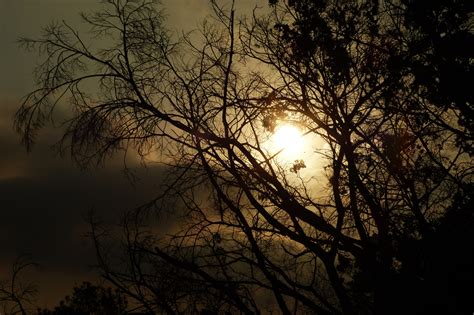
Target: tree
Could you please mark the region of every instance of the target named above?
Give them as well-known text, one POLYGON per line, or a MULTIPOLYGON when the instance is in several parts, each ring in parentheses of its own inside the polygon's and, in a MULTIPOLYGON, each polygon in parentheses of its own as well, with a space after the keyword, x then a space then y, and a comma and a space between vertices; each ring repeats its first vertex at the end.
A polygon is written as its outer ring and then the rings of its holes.
POLYGON ((38 309, 38 315, 89 315, 93 314, 116 315, 128 314, 127 310, 127 299, 119 292, 117 290, 113 291, 109 288, 105 288, 101 286, 93 285, 87 282, 83 282, 80 286, 74 288, 72 296, 66 296, 54 310, 42 309, 38 309))
POLYGON ((2 313, 14 315, 17 314, 26 315, 30 311, 32 303, 34 303, 37 290, 36 286, 32 283, 25 283, 22 279, 26 270, 34 267, 38 267, 38 264, 32 261, 29 257, 22 255, 15 260, 12 266, 12 271, 10 279, 0 281, 0 304, 2 308, 2 313))
MULTIPOLYGON (((422 306, 443 303, 442 297, 432 300, 433 286, 441 287, 450 271, 429 264, 435 254, 443 257, 452 252, 445 246, 438 253, 432 247, 441 240, 462 243, 472 232, 472 210, 467 206, 472 198, 472 96, 466 84, 456 85, 455 93, 451 91, 452 78, 472 78, 472 51, 458 47, 473 47, 472 6, 468 1, 347 1, 271 0, 267 10, 254 10, 252 17, 237 20, 235 4, 225 7, 211 0, 214 15, 199 31, 179 38, 166 31, 160 7, 151 0, 105 0, 103 11, 83 16, 98 42, 90 43, 66 23, 51 24, 40 39, 23 39, 24 46, 46 53, 45 61, 36 71, 39 88, 26 96, 15 123, 29 149, 36 133, 63 99, 72 110, 60 147, 68 150, 81 166, 103 161, 113 153, 134 147, 145 160, 150 152, 161 152, 160 162, 170 169, 163 194, 124 217, 121 261, 114 258, 105 242, 107 229, 91 217, 92 237, 96 245, 99 264, 105 278, 149 312, 178 313, 225 312, 261 313, 267 308, 284 313, 353 314, 362 313, 387 314, 420 310, 422 306), (273 134, 282 124, 297 126, 308 140, 305 154, 290 160, 283 158, 285 150, 267 146, 273 134), (173 232, 165 235, 148 224, 151 216, 168 211, 176 216, 173 232), (460 224, 459 215, 467 221, 464 232, 447 237, 445 223, 460 224), (407 299, 406 287, 425 289, 418 299, 407 299), (316 171, 314 160, 325 166, 316 171), (437 24, 434 31, 426 25, 437 24)), ((471 311, 472 305, 462 294, 445 300, 445 310, 471 311)), ((472 284, 472 271, 463 279, 472 284)))

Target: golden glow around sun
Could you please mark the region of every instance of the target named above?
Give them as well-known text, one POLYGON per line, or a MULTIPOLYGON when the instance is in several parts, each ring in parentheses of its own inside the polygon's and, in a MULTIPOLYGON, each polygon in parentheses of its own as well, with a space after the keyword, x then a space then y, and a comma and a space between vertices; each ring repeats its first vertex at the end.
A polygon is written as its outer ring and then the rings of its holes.
POLYGON ((309 132, 308 129, 298 122, 286 121, 281 122, 277 121, 276 126, 271 134, 265 133, 268 137, 263 144, 263 148, 267 158, 269 158, 274 165, 278 165, 283 172, 285 179, 291 184, 297 184, 302 180, 309 185, 308 191, 317 194, 322 194, 326 186, 321 184, 325 179, 325 166, 328 162, 327 157, 331 156, 328 144, 323 139, 320 135, 315 132, 309 132))
POLYGON ((304 147, 305 143, 303 135, 300 129, 294 125, 288 124, 282 124, 275 129, 275 131, 269 140, 269 148, 272 153, 276 154, 287 162, 292 162, 300 156, 304 151, 304 147))

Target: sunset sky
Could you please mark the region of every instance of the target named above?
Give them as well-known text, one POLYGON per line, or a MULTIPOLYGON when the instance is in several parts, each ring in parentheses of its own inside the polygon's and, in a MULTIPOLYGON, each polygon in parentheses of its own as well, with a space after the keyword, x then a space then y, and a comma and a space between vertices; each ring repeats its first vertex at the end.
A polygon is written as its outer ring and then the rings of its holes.
MULTIPOLYGON (((153 167, 140 171, 141 179, 134 188, 123 175, 120 157, 111 161, 106 167, 81 171, 66 157, 60 158, 50 147, 59 139, 60 132, 50 126, 42 130, 31 153, 27 154, 12 126, 14 114, 19 105, 21 97, 34 88, 32 74, 35 64, 39 61, 36 55, 21 50, 16 42, 19 37, 34 37, 40 34, 42 27, 53 21, 67 20, 70 24, 78 27, 78 12, 93 10, 99 1, 91 0, 0 0, 0 36, 1 40, 0 81, 0 279, 7 277, 12 260, 20 254, 28 254, 41 265, 40 270, 27 275, 24 280, 30 280, 39 286, 39 306, 53 306, 70 291, 74 285, 95 278, 95 274, 89 270, 94 263, 94 253, 91 245, 84 236, 88 229, 83 217, 87 210, 94 209, 108 220, 117 220, 123 211, 151 198, 156 192, 160 181, 160 170, 153 167)), ((191 30, 209 11, 208 0, 163 0, 163 5, 168 16, 168 27, 172 30, 191 30)), ((240 5, 252 7, 256 0, 240 1, 240 5)))

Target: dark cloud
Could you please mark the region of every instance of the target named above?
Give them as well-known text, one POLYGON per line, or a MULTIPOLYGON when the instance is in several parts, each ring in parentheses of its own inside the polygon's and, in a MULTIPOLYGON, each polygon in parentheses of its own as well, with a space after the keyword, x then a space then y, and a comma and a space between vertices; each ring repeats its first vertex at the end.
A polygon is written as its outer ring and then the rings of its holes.
POLYGON ((125 211, 153 198, 159 189, 159 179, 163 177, 163 170, 159 168, 149 168, 138 173, 140 180, 134 185, 124 176, 122 158, 112 159, 108 167, 91 169, 81 171, 66 157, 61 158, 51 149, 51 145, 59 138, 59 132, 50 128, 45 129, 32 152, 28 155, 23 147, 19 144, 19 136, 12 130, 12 116, 18 105, 4 100, 0 118, 0 186, 0 244, 1 252, 0 263, 11 263, 12 259, 21 254, 29 254, 37 261, 41 263, 41 274, 32 277, 42 289, 40 297, 42 303, 53 303, 67 293, 74 284, 94 276, 89 267, 95 262, 94 251, 90 241, 85 237, 88 228, 83 215, 92 208, 109 222, 117 222, 125 211), (42 282, 55 276, 60 283, 42 282), (51 291, 51 285, 57 289, 51 291))
POLYGON ((2 45, 0 56, 0 252, 0 281, 7 275, 14 259, 21 254, 28 254, 42 265, 38 272, 28 273, 27 278, 40 286, 39 304, 52 306, 67 294, 75 284, 98 277, 88 267, 95 262, 94 250, 85 236, 88 227, 83 218, 85 212, 92 208, 109 222, 119 220, 123 212, 153 197, 158 189, 157 180, 161 177, 162 171, 154 167, 140 173, 142 179, 133 187, 122 172, 122 161, 119 157, 110 161, 105 168, 80 171, 68 157, 60 158, 50 147, 60 138, 60 132, 51 128, 41 130, 36 144, 29 155, 20 143, 20 136, 13 131, 13 117, 22 96, 33 89, 32 71, 39 60, 35 55, 21 50, 16 42, 19 37, 37 37, 41 32, 41 28, 53 21, 67 20, 70 25, 79 26, 78 12, 93 10, 99 2, 95 0, 74 0, 68 1, 46 0, 0 0, 0 38, 2 45))

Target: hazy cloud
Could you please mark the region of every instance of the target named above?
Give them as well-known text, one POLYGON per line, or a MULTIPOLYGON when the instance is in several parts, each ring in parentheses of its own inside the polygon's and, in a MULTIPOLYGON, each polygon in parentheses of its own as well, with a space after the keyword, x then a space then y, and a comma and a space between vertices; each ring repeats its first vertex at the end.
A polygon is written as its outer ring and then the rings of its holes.
POLYGON ((60 137, 58 131, 48 127, 42 132, 34 149, 29 155, 19 143, 20 137, 12 130, 12 117, 18 105, 4 98, 0 112, 0 177, 0 245, 1 251, 0 263, 8 264, 19 254, 28 253, 43 266, 41 273, 33 277, 42 288, 41 301, 49 301, 62 298, 53 292, 60 291, 64 294, 76 283, 91 277, 87 267, 94 263, 94 251, 90 242, 83 236, 88 228, 83 218, 86 211, 93 208, 110 222, 119 220, 123 212, 153 198, 157 194, 163 171, 157 167, 139 171, 140 179, 134 187, 124 176, 121 159, 111 160, 108 167, 80 171, 68 157, 61 158, 51 149, 51 145, 60 137), (45 279, 50 279, 47 275, 61 279, 61 283, 41 282, 45 279), (50 285, 54 286, 57 290, 50 291, 50 285), (64 278, 57 275, 63 274, 64 278))

